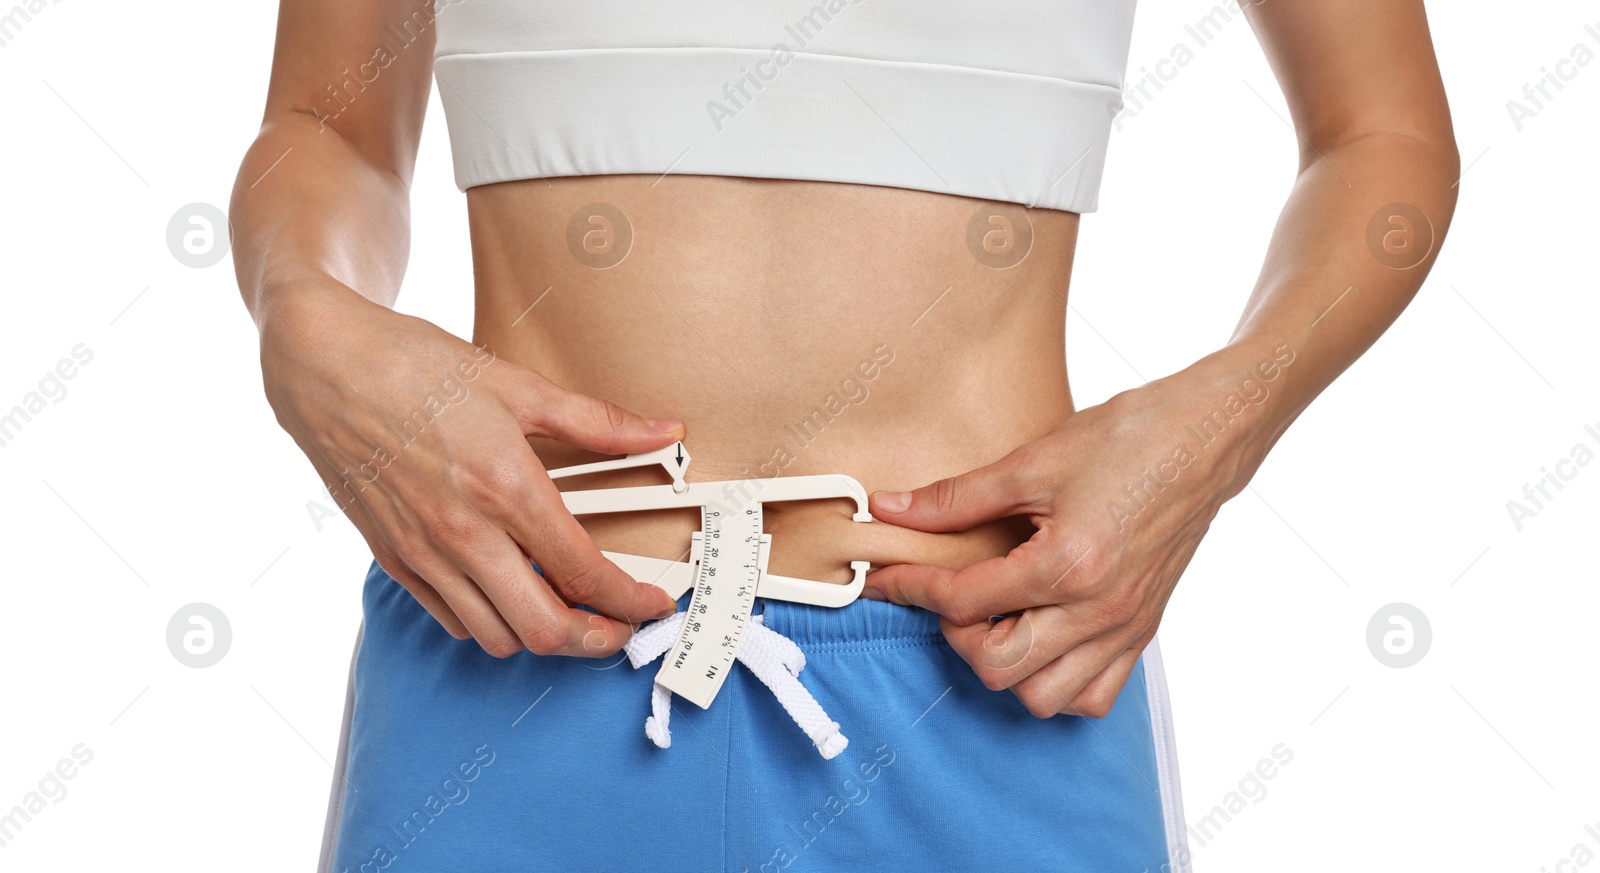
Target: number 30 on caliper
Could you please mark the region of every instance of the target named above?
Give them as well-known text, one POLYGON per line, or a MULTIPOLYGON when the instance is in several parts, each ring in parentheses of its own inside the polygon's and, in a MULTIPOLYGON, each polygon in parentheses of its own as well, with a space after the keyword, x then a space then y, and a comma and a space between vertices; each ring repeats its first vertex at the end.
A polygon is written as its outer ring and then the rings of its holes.
POLYGON ((690 459, 681 442, 666 448, 620 459, 549 470, 552 479, 616 469, 660 465, 672 479, 673 484, 562 492, 566 509, 576 515, 699 507, 703 516, 701 530, 692 534, 687 562, 604 551, 604 555, 636 580, 661 587, 675 600, 692 587, 693 593, 678 641, 667 653, 655 681, 702 708, 708 708, 729 674, 749 623, 755 597, 839 608, 853 602, 862 592, 869 562, 850 561, 855 578, 846 585, 768 574, 767 569, 772 536, 763 531, 762 503, 848 497, 856 502, 855 522, 871 522, 865 490, 852 476, 836 474, 688 483, 683 480, 690 459))

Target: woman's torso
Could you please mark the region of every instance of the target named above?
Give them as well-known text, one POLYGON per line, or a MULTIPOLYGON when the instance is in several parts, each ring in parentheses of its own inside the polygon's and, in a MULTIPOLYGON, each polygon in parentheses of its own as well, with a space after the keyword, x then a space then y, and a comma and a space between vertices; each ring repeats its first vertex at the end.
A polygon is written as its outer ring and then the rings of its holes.
MULTIPOLYGON (((682 175, 613 175, 513 181, 468 190, 476 284, 476 342, 565 386, 652 417, 685 421, 693 481, 844 472, 872 491, 910 489, 987 464, 1052 428, 1072 410, 1064 360, 1063 328, 1077 214, 898 188, 821 182, 682 175)), ((845 582, 849 560, 928 563, 957 568, 1008 551, 1034 532, 1025 519, 1011 519, 959 534, 926 534, 881 524, 855 525, 846 501, 766 505, 766 528, 774 537, 771 572, 845 582)), ((601 548, 680 560, 699 519, 694 510, 580 518, 601 548)), ((559 480, 563 490, 665 481, 658 472, 636 470, 559 480)), ((595 460, 598 456, 539 438, 529 440, 548 468, 595 460)))

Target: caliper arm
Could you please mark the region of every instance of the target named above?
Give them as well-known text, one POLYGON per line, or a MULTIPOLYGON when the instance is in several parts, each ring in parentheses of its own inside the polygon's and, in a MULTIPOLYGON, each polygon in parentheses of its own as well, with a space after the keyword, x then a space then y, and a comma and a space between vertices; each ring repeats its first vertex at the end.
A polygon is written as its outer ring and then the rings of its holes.
MULTIPOLYGON (((562 492, 563 501, 569 512, 578 515, 701 507, 724 508, 732 511, 759 503, 835 498, 852 499, 855 503, 854 522, 872 522, 865 490, 853 477, 837 474, 689 483, 683 481, 691 458, 681 442, 659 450, 631 455, 624 458, 549 470, 550 477, 555 478, 620 469, 659 465, 673 478, 673 484, 562 492)), ((851 561, 854 578, 846 585, 766 573, 759 578, 756 596, 828 607, 842 607, 852 602, 862 593, 869 562, 851 561)), ((693 587, 695 574, 694 560, 684 562, 606 551, 602 553, 633 578, 662 588, 675 599, 693 587)))

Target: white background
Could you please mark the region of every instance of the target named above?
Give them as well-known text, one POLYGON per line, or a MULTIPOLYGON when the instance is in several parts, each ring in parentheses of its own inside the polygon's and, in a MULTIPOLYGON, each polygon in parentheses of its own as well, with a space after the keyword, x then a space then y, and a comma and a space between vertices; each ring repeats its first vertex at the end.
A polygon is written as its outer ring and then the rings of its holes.
MULTIPOLYGON (((1580 844, 1600 855, 1600 767, 1594 752, 1600 463, 1588 466, 1519 531, 1505 507, 1524 487, 1600 429, 1595 152, 1600 63, 1590 64, 1518 132, 1505 104, 1581 42, 1600 52, 1600 10, 1581 1, 1511 5, 1436 3, 1430 13, 1466 169, 1456 221, 1428 284, 1396 326, 1292 427, 1249 489, 1224 509, 1174 597, 1163 626, 1190 823, 1209 813, 1280 742, 1294 753, 1261 795, 1194 850, 1199 871, 1383 869, 1552 870, 1580 844), (1410 669, 1383 667, 1367 649, 1366 626, 1379 607, 1398 601, 1420 608, 1433 626, 1432 649, 1410 669)), ((199 200, 225 208, 233 174, 260 120, 276 12, 269 4, 61 2, 45 6, 0 52, 5 135, 0 137, 0 411, 18 402, 79 342, 94 358, 0 453, 6 590, 0 613, 0 814, 18 802, 79 742, 95 757, 0 853, 0 867, 13 870, 112 869, 152 856, 165 868, 308 869, 316 859, 364 568, 364 543, 340 516, 315 526, 307 502, 332 505, 261 397, 254 335, 226 260, 205 270, 182 266, 166 249, 166 224, 180 207, 199 200), (232 621, 232 649, 211 669, 180 666, 165 645, 168 618, 195 600, 217 605, 232 621)), ((1076 396, 1083 405, 1184 366, 1225 341, 1247 296, 1296 164, 1283 101, 1246 23, 1237 17, 1114 135, 1100 212, 1084 219, 1066 336, 1076 396)), ((415 179, 414 252, 400 307, 467 336, 472 313, 464 197, 453 187, 442 115, 434 98, 415 179)), ((1201 5, 1145 0, 1139 11, 1128 79, 1192 38, 1201 5)))

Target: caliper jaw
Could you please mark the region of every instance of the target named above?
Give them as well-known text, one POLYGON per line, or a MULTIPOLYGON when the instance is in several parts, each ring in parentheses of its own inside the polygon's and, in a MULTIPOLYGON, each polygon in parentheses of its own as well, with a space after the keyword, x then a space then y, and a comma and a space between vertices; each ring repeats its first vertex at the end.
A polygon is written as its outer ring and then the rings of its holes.
POLYGON ((691 458, 681 441, 670 446, 648 452, 629 455, 623 458, 554 469, 547 471, 552 479, 605 471, 649 466, 655 464, 662 466, 672 480, 672 490, 680 495, 688 489, 685 477, 691 458))

